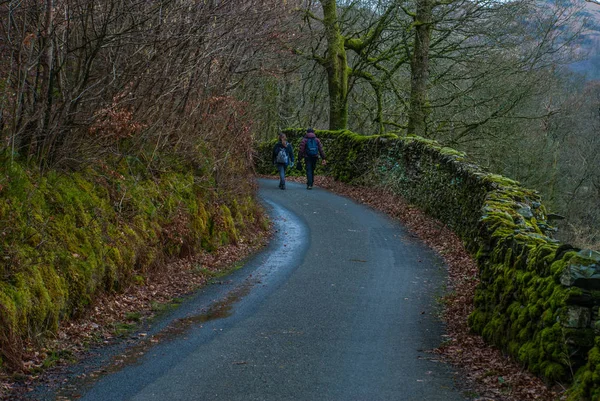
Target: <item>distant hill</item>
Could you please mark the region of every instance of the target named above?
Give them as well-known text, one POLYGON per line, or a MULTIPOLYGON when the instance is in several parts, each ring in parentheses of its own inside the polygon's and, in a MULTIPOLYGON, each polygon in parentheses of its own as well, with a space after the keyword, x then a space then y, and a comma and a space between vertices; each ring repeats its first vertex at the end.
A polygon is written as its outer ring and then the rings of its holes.
POLYGON ((585 76, 587 80, 600 80, 600 4, 586 2, 582 0, 574 4, 582 6, 582 10, 578 13, 580 17, 587 20, 585 29, 581 36, 576 42, 576 52, 581 58, 581 60, 570 65, 571 70, 585 76))

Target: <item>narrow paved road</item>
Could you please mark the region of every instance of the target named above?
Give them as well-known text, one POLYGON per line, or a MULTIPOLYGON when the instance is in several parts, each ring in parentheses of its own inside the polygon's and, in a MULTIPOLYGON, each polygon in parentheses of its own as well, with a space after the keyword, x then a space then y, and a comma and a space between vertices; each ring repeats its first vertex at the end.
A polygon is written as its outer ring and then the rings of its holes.
POLYGON ((168 319, 147 333, 160 341, 134 351, 135 357, 124 360, 123 366, 93 383, 88 381, 74 382, 71 389, 62 392, 62 396, 93 400, 182 400, 307 400, 363 401, 396 400, 465 400, 454 385, 455 378, 450 368, 425 351, 435 348, 442 341, 443 328, 436 315, 446 273, 439 259, 395 222, 372 210, 318 188, 308 192, 303 185, 288 183, 288 190, 281 191, 274 180, 261 180, 261 193, 279 232, 268 248, 219 284, 210 286, 188 301, 168 319))

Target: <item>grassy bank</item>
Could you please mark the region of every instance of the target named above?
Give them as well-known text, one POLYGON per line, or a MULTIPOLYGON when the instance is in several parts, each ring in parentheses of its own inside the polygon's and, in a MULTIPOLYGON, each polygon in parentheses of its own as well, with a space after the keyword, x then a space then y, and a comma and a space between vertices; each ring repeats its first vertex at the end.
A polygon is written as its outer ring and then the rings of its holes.
MULTIPOLYGON (((7 155, 0 155, 0 218, 2 222, 0 234, 0 363, 3 370, 19 369, 24 342, 42 342, 56 331, 60 322, 84 314, 97 295, 121 291, 132 284, 142 282, 150 271, 161 268, 164 262, 203 251, 213 251, 224 245, 235 243, 245 231, 267 226, 262 214, 254 199, 252 180, 242 180, 236 185, 219 184, 210 170, 211 163, 187 163, 166 156, 159 161, 151 163, 136 157, 123 157, 89 166, 76 172, 50 171, 42 174, 36 169, 14 161, 7 155)), ((243 165, 237 169, 240 176, 249 174, 243 165)))

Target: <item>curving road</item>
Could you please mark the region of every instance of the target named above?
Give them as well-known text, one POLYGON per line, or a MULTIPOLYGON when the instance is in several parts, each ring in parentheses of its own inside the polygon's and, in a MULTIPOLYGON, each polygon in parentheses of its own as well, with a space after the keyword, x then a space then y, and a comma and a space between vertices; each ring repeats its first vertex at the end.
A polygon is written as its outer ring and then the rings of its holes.
POLYGON ((189 401, 220 400, 333 400, 337 401, 420 400, 466 400, 453 384, 457 378, 450 368, 425 351, 435 348, 442 341, 443 327, 436 314, 446 274, 442 263, 429 249, 414 239, 399 225, 380 213, 318 188, 308 192, 304 185, 289 183, 286 191, 279 191, 276 180, 260 180, 260 192, 278 231, 268 248, 250 260, 225 281, 205 288, 162 321, 148 329, 145 344, 130 351, 118 369, 109 368, 101 379, 77 379, 52 397, 79 398, 83 400, 189 401))

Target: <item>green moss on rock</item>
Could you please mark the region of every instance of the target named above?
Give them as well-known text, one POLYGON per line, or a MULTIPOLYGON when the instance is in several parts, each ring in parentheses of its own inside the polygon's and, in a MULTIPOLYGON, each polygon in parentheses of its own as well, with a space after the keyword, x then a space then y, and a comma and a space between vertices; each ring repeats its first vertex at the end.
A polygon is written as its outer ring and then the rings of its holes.
POLYGON ((0 233, 0 278, 0 357, 4 363, 16 362, 19 341, 25 339, 40 341, 47 334, 56 330, 61 320, 84 313, 98 294, 119 291, 135 282, 143 282, 145 273, 151 268, 159 268, 161 262, 169 258, 192 253, 237 241, 242 231, 252 229, 262 221, 261 212, 250 193, 244 192, 215 194, 196 184, 193 167, 175 161, 170 168, 151 174, 134 159, 124 158, 69 174, 51 171, 43 176, 4 155, 0 155, 0 167, 6 183, 0 190, 0 218, 4 221, 0 233), (211 230, 210 220, 222 221, 222 230, 211 230))

